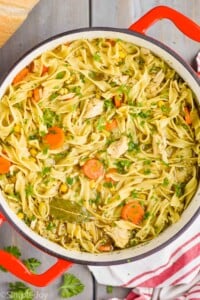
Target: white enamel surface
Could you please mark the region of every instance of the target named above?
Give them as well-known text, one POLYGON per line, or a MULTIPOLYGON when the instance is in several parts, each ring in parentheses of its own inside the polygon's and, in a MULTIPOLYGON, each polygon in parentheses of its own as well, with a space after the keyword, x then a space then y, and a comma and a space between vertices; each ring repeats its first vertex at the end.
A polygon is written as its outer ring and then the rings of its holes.
MULTIPOLYGON (((60 255, 69 259, 81 261, 92 264, 99 263, 112 264, 133 258, 137 259, 137 257, 143 254, 148 254, 148 252, 153 250, 165 243, 175 235, 191 220, 192 216, 196 213, 200 206, 199 201, 200 193, 199 190, 187 209, 183 214, 180 221, 167 229, 161 234, 146 245, 136 247, 107 254, 100 254, 96 255, 88 253, 81 253, 79 252, 66 250, 58 245, 51 242, 43 238, 34 232, 28 227, 10 210, 8 205, 4 198, 0 194, 0 204, 7 215, 18 228, 28 237, 29 237, 39 245, 51 251, 56 255, 60 255)), ((15 66, 3 82, 0 88, 0 99, 5 92, 7 87, 12 81, 16 74, 27 65, 35 58, 45 51, 52 49, 61 44, 70 41, 82 38, 88 38, 90 39, 100 37, 113 38, 117 38, 134 43, 140 46, 148 48, 157 55, 165 60, 170 66, 176 70, 189 85, 196 95, 199 103, 200 103, 200 86, 187 69, 168 52, 156 45, 139 37, 119 32, 105 31, 88 31, 67 35, 53 40, 39 47, 30 53, 15 66)))

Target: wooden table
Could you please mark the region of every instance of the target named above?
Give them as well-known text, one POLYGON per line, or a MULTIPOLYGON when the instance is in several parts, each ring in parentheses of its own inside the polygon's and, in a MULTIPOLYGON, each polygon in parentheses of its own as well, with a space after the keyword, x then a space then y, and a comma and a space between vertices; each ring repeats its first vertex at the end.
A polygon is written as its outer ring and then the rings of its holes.
MULTIPOLYGON (((200 0, 41 0, 39 4, 33 9, 28 18, 21 27, 0 51, 0 80, 16 60, 29 49, 45 39, 59 33, 73 29, 92 26, 106 26, 120 28, 127 28, 148 10, 157 5, 169 5, 183 13, 198 23, 200 23, 200 0)), ((187 61, 191 62, 200 47, 199 43, 193 41, 186 37, 181 33, 167 20, 162 20, 148 30, 148 34, 163 42, 181 54, 187 61)), ((18 235, 10 226, 6 224, 0 230, 0 248, 10 245, 17 245, 21 250, 24 258, 31 257, 38 257, 42 262, 42 270, 48 267, 55 260, 33 247, 18 235)), ((92 291, 92 279, 87 267, 76 265, 70 271, 78 276, 86 286, 84 293, 72 299, 76 300, 93 300, 92 291)), ((35 288, 36 295, 34 299, 49 299, 47 300, 59 299, 57 289, 62 278, 60 278, 47 287, 41 289, 35 288)), ((113 290, 113 294, 106 294, 106 288, 97 284, 97 295, 96 299, 100 300, 107 299, 113 296, 124 297, 128 291, 117 287, 113 290)), ((0 273, 0 299, 6 299, 6 291, 7 283, 11 281, 16 281, 15 277, 7 273, 0 273)))

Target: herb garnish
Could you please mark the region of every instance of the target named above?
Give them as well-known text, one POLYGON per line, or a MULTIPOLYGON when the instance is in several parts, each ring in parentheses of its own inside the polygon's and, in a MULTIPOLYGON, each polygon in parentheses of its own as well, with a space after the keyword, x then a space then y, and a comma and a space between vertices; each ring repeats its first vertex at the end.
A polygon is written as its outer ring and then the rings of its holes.
POLYGON ((69 298, 79 294, 84 291, 84 286, 82 282, 74 275, 69 273, 65 274, 64 273, 63 279, 63 283, 59 289, 60 291, 60 296, 63 298, 69 298))
POLYGON ((36 273, 36 269, 41 265, 41 262, 35 258, 29 258, 25 260, 23 260, 24 265, 28 268, 28 271, 29 269, 32 273, 36 273))
POLYGON ((116 162, 115 163, 115 164, 117 168, 117 170, 118 172, 124 174, 122 173, 126 173, 132 162, 128 160, 120 160, 116 162))
MULTIPOLYGON (((17 258, 19 258, 21 255, 21 253, 18 247, 14 246, 8 246, 3 249, 3 250, 11 254, 17 258)), ((4 267, 0 266, 0 270, 4 272, 8 272, 7 271, 4 267)))
POLYGON ((65 76, 66 72, 64 71, 62 71, 58 73, 57 72, 56 79, 61 79, 65 76))
POLYGON ((27 186, 26 184, 25 191, 27 198, 28 196, 32 196, 34 194, 33 185, 29 184, 27 186))

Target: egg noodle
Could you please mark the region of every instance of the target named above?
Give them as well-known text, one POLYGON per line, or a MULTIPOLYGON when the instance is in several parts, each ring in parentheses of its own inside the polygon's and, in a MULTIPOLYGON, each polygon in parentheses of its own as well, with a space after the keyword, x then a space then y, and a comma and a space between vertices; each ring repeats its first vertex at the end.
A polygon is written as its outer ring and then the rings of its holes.
POLYGON ((146 242, 157 236, 166 228, 179 220, 196 192, 199 158, 200 125, 199 116, 194 103, 195 96, 184 80, 166 63, 148 50, 121 40, 100 38, 90 40, 82 39, 61 45, 55 49, 44 53, 18 74, 2 98, 0 104, 0 157, 9 163, 7 171, 3 170, 0 162, 0 187, 10 207, 34 232, 66 248, 94 253, 126 248, 146 242))

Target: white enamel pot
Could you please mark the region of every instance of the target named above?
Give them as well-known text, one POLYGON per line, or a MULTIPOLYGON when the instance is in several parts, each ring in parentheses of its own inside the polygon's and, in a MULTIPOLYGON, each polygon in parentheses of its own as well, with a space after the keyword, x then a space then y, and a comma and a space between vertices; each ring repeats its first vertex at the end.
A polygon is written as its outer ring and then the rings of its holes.
MULTIPOLYGON (((57 258, 58 262, 46 272, 39 275, 31 274, 21 262, 4 251, 0 249, 0 263, 19 278, 37 286, 44 286, 63 272, 74 262, 81 264, 94 265, 109 265, 125 263, 128 261, 135 261, 147 256, 163 248, 174 240, 185 231, 187 227, 193 223, 194 219, 199 218, 200 208, 200 191, 198 189, 190 204, 181 217, 180 221, 172 225, 157 237, 151 241, 144 245, 109 253, 99 254, 94 254, 74 251, 65 249, 58 245, 40 236, 34 232, 12 212, 3 196, 0 196, 0 209, 3 213, 0 216, 0 224, 6 220, 23 236, 35 246, 57 258)), ((192 39, 200 42, 200 27, 192 21, 178 12, 168 7, 159 6, 149 12, 127 30, 122 29, 104 28, 90 28, 72 31, 63 33, 45 41, 25 54, 10 70, 3 80, 0 86, 0 99, 4 93, 6 89, 18 72, 30 63, 34 59, 46 51, 52 49, 61 44, 74 40, 81 39, 106 37, 107 38, 119 38, 125 41, 131 42, 139 46, 147 48, 167 62, 189 85, 196 96, 199 107, 200 99, 200 81, 197 75, 189 65, 178 55, 172 50, 158 41, 144 35, 146 29, 154 22, 163 18, 167 18, 174 22, 177 27, 185 34, 192 39)))

